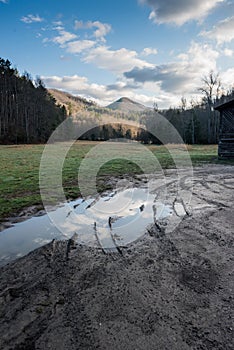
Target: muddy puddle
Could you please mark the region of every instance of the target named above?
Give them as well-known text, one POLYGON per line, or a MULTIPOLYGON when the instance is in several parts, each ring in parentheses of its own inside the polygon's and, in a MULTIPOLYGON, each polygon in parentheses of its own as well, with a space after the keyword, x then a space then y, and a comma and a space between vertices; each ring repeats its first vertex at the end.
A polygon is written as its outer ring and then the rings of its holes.
POLYGON ((54 239, 68 239, 75 235, 77 243, 114 251, 118 247, 125 246, 141 237, 146 231, 147 226, 157 220, 165 218, 172 214, 172 208, 168 205, 155 201, 155 195, 151 194, 145 188, 130 188, 132 189, 117 190, 104 196, 95 199, 91 198, 84 200, 80 198, 75 201, 70 202, 42 216, 37 217, 33 217, 23 222, 17 224, 0 232, 0 265, 4 265, 9 262, 49 242, 54 239))

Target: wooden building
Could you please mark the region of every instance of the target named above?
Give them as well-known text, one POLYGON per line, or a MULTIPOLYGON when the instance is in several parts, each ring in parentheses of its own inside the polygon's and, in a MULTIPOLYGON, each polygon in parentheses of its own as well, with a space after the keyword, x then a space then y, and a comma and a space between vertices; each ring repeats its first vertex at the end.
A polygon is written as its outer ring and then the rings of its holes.
POLYGON ((219 158, 234 158, 234 96, 232 95, 233 96, 228 96, 221 99, 215 104, 214 109, 219 111, 220 113, 219 139, 218 152, 219 158))

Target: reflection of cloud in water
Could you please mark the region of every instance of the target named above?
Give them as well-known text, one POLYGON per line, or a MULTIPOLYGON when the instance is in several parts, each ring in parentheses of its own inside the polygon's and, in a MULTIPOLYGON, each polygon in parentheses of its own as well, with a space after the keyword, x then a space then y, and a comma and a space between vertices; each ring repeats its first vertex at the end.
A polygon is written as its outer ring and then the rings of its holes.
POLYGON ((50 242, 52 240, 48 239, 37 238, 32 241, 40 245, 44 245, 50 242))
POLYGON ((1 232, 0 233, 0 264, 8 261, 25 254, 34 249, 49 242, 55 238, 59 239, 70 238, 74 233, 78 234, 78 243, 94 246, 98 246, 97 236, 103 247, 113 246, 114 242, 118 244, 125 245, 137 239, 144 234, 146 228, 149 224, 154 222, 154 214, 153 205, 156 210, 156 219, 165 218, 171 214, 171 208, 161 203, 154 203, 155 197, 153 194, 149 194, 146 189, 138 188, 132 188, 121 191, 112 192, 110 195, 94 199, 90 198, 84 200, 80 198, 75 201, 69 202, 44 216, 34 217, 26 221, 17 224, 1 232))

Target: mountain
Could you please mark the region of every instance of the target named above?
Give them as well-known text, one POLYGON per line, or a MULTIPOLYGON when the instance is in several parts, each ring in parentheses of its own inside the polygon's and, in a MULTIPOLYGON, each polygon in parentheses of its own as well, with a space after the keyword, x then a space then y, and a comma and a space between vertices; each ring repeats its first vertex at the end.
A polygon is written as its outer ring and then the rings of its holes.
POLYGON ((92 109, 96 109, 94 108, 98 107, 94 102, 86 100, 85 98, 82 98, 78 96, 75 96, 66 92, 54 89, 48 89, 49 92, 54 98, 59 105, 64 105, 67 111, 68 115, 74 115, 80 112, 91 108, 92 109))
MULTIPOLYGON (((120 109, 113 109, 105 107, 100 106, 94 102, 78 96, 75 96, 66 92, 54 89, 49 89, 49 94, 55 99, 57 106, 64 106, 66 110, 68 116, 72 116, 74 121, 83 120, 98 120, 101 122, 105 121, 109 123, 125 121, 127 120, 134 123, 139 122, 140 118, 140 113, 130 110, 126 113, 127 109, 124 111, 120 109)), ((136 103, 128 99, 127 100, 132 102, 133 104, 136 103)), ((142 106, 145 108, 143 110, 144 112, 146 107, 142 106)))
POLYGON ((48 89, 49 92, 53 97, 58 105, 65 107, 68 115, 72 116, 75 118, 82 115, 88 117, 96 115, 102 116, 106 116, 116 118, 122 118, 124 119, 138 121, 141 114, 147 112, 154 111, 152 109, 134 101, 133 101, 126 97, 123 97, 105 107, 104 106, 100 106, 94 102, 78 96, 75 96, 67 92, 54 89, 48 89))
POLYGON ((121 116, 125 118, 124 113, 128 113, 134 114, 134 112, 141 113, 152 110, 152 109, 134 101, 126 97, 123 97, 105 107, 102 107, 93 102, 81 97, 70 94, 66 92, 54 89, 49 89, 49 92, 55 99, 58 105, 64 105, 67 111, 68 115, 77 115, 79 112, 84 111, 95 112, 101 114, 108 114, 117 117, 121 114, 121 116))
POLYGON ((123 97, 118 100, 112 103, 105 107, 107 108, 118 111, 125 112, 143 112, 150 109, 150 108, 145 106, 130 99, 126 97, 123 97))
MULTIPOLYGON (((112 138, 123 137, 130 138, 134 137, 136 139, 139 132, 139 128, 141 128, 141 114, 131 110, 127 113, 118 109, 114 110, 106 107, 102 107, 91 101, 89 101, 84 98, 78 96, 74 96, 66 92, 54 89, 50 89, 49 92, 51 96, 55 99, 57 105, 65 107, 68 115, 72 117, 74 128, 78 127, 80 132, 83 127, 86 131, 82 135, 81 139, 88 140, 107 140, 112 138)), ((145 109, 147 108, 128 99, 126 99, 130 105, 129 101, 133 104, 141 106, 145 109)))

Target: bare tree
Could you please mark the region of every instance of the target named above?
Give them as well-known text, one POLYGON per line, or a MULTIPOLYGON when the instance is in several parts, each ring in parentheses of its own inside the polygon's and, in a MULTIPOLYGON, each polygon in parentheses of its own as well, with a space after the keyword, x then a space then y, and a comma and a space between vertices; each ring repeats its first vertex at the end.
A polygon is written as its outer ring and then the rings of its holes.
POLYGON ((211 70, 208 76, 204 76, 202 79, 203 86, 198 89, 204 96, 206 101, 210 108, 213 104, 214 100, 219 98, 222 90, 221 87, 221 80, 219 74, 220 73, 216 73, 212 70, 211 70))
POLYGON ((215 100, 217 100, 220 96, 222 92, 221 81, 219 74, 220 73, 215 73, 212 69, 208 75, 209 76, 205 76, 202 78, 202 82, 203 86, 198 89, 204 95, 204 99, 203 99, 208 107, 208 123, 207 127, 208 137, 208 143, 215 142, 217 141, 217 132, 218 118, 216 114, 213 110, 213 105, 215 100))
POLYGON ((159 110, 157 102, 154 102, 153 104, 153 108, 155 112, 158 112, 159 110))
POLYGON ((185 97, 183 95, 181 98, 181 111, 185 111, 187 108, 187 101, 185 97))

